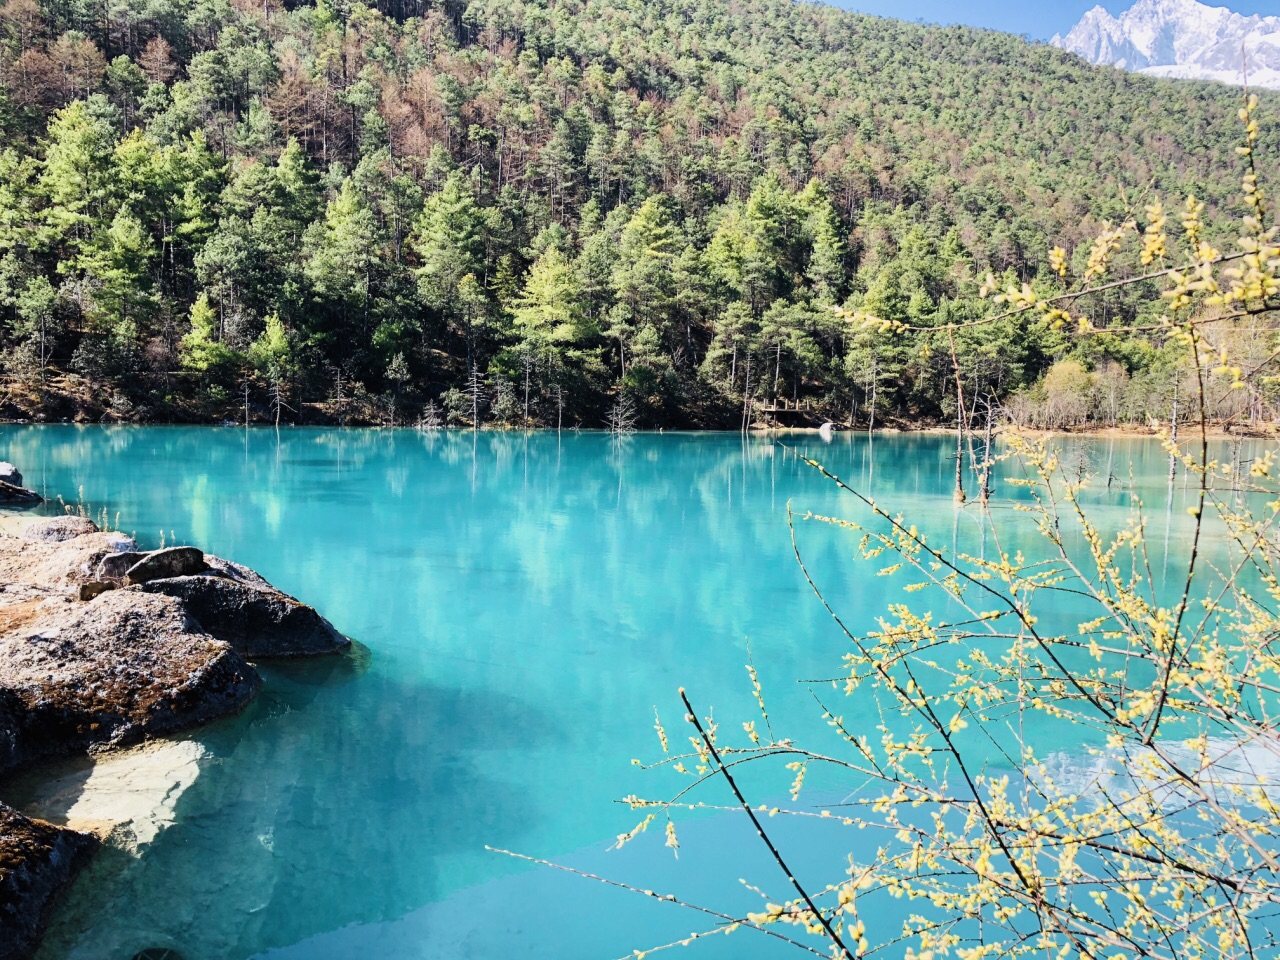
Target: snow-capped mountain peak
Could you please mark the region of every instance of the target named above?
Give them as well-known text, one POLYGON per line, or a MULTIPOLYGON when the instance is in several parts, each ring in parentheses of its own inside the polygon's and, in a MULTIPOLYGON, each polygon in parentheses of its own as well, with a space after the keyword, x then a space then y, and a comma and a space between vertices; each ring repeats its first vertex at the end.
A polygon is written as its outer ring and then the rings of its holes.
POLYGON ((1117 18, 1100 5, 1087 12, 1066 37, 1054 36, 1051 44, 1076 53, 1092 62, 1158 76, 1209 79, 1237 85, 1247 80, 1250 86, 1280 88, 1280 16, 1245 16, 1223 7, 1210 6, 1195 0, 1139 0, 1117 18))

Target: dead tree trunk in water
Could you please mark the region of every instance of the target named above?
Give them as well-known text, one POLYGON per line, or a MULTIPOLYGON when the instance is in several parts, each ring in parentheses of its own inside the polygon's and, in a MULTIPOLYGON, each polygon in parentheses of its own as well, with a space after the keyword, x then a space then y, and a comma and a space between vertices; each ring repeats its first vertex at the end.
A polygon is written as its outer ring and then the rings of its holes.
POLYGON ((484 391, 484 377, 479 371, 473 368, 467 383, 467 393, 471 401, 473 431, 478 431, 480 425, 479 414, 481 402, 484 391))
POLYGON ((527 429, 529 422, 529 412, 530 390, 531 370, 533 359, 531 351, 526 349, 523 356, 524 370, 524 425, 527 429))
POLYGON ((986 413, 982 468, 980 478, 980 500, 984 505, 989 501, 991 476, 992 459, 991 455, 993 439, 993 419, 994 415, 990 398, 985 400, 986 413))
POLYGON ((281 416, 282 407, 284 406, 283 393, 279 380, 273 381, 273 395, 272 397, 274 409, 274 424, 278 432, 281 416))
POLYGON ((873 351, 872 362, 872 371, 870 395, 869 410, 869 418, 868 433, 872 432, 874 428, 874 424, 877 398, 878 377, 877 357, 873 351))

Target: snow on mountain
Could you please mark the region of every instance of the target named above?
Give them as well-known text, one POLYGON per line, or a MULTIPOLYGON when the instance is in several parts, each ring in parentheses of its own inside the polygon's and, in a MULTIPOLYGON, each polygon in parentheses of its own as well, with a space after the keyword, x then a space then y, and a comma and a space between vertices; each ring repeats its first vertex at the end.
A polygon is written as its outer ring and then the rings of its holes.
POLYGON ((1117 18, 1099 5, 1090 10, 1066 36, 1054 36, 1051 44, 1075 53, 1092 62, 1156 76, 1215 80, 1239 85, 1247 79, 1249 86, 1280 89, 1280 16, 1245 16, 1223 7, 1215 7, 1193 0, 1139 0, 1117 18))

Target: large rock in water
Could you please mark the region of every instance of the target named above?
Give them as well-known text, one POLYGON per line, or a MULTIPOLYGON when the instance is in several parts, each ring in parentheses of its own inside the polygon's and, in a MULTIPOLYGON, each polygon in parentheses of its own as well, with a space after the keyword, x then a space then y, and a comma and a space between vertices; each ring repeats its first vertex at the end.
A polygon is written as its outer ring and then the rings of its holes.
POLYGON ((23 487, 5 482, 0 479, 0 505, 7 506, 27 507, 43 502, 43 498, 36 492, 23 487))
POLYGON ((236 651, 249 658, 292 657, 332 653, 349 646, 350 641, 314 610, 280 591, 249 569, 215 557, 204 557, 208 570, 202 574, 150 580, 141 587, 144 592, 161 594, 181 599, 187 609, 211 635, 230 644, 236 651))
POLYGON ((43 502, 43 498, 37 493, 24 487, 22 475, 12 463, 0 461, 0 506, 28 507, 43 502))
POLYGON ((23 816, 5 805, 0 803, 0 960, 17 960, 30 956, 36 946, 56 897, 99 844, 94 837, 23 816))
POLYGON ((202 723, 242 708, 257 692, 261 680, 240 655, 193 624, 179 599, 115 590, 85 604, 61 597, 26 601, 0 608, 0 685, 20 702, 15 745, 8 752, 20 762, 102 746, 117 746, 202 723))
MULTIPOLYGON (((350 643, 312 609, 281 593, 252 571, 188 548, 141 552, 129 537, 100 531, 86 518, 0 516, 0 775, 39 758, 123 745, 198 724, 241 709, 260 688, 260 677, 231 644, 253 656, 294 656, 338 650, 350 643)), ((80 834, 22 816, 0 804, 0 960, 16 960, 34 951, 51 903, 94 842, 80 834)))

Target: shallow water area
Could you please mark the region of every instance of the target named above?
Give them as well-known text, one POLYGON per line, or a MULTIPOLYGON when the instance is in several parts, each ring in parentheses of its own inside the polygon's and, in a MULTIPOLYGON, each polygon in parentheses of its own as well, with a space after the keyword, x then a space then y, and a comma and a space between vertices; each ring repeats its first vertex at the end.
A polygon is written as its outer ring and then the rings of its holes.
POLYGON ((73 758, 46 765, 22 774, 6 785, 6 800, 22 809, 27 815, 102 837, 113 847, 138 855, 173 823, 177 806, 183 794, 197 779, 207 752, 197 740, 185 739, 159 740, 116 753, 73 758))
MULTIPOLYGON (((36 489, 105 517, 148 547, 185 542, 255 568, 279 587, 312 604, 361 646, 349 656, 261 666, 266 688, 246 712, 188 737, 194 771, 148 842, 99 857, 62 906, 40 956, 126 960, 145 948, 167 947, 188 958, 620 957, 716 926, 714 919, 485 849, 505 848, 733 912, 761 906, 737 881, 746 876, 781 897, 783 880, 740 813, 701 813, 680 822, 680 859, 663 846, 661 822, 618 852, 606 849, 643 816, 616 801, 627 794, 666 797, 687 782, 671 772, 639 770, 631 759, 659 759, 655 705, 675 743, 686 742, 676 690, 732 726, 756 716, 746 671, 748 637, 776 725, 818 726, 813 701, 798 680, 838 676, 846 642, 814 597, 793 557, 787 511, 866 519, 866 511, 794 455, 801 452, 943 541, 977 553, 987 548, 977 509, 952 502, 954 440, 941 436, 790 435, 779 438, 700 434, 633 435, 310 429, 4 427, 4 454, 36 489)), ((1092 502, 1098 515, 1120 524, 1135 492, 1159 508, 1152 548, 1176 551, 1189 529, 1183 481, 1167 487, 1167 458, 1154 440, 1072 441, 1083 466, 1101 478, 1092 502)), ((853 629, 866 628, 893 594, 871 566, 855 562, 857 533, 796 519, 798 539, 810 570, 853 629)), ((803 874, 826 882, 840 874, 849 833, 778 822, 803 874)), ((700 958, 766 958, 789 949, 747 930, 691 946, 700 958)), ((1025 516, 997 503, 1008 552, 1035 541, 1025 516)), ((762 799, 785 797, 790 778, 783 770, 747 781, 762 799)), ((813 800, 839 798, 857 785, 822 781, 813 800)), ((705 799, 728 804, 728 793, 711 785, 705 799)), ((865 704, 841 707, 856 721, 865 704)))

